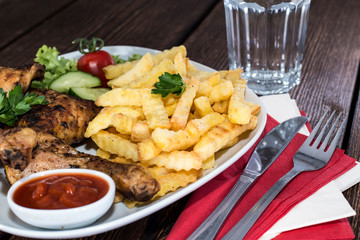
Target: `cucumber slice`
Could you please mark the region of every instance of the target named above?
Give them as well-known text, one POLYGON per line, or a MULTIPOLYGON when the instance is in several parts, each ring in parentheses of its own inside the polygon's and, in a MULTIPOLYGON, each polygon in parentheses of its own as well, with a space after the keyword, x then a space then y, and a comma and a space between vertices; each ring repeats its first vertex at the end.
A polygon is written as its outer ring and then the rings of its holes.
POLYGON ((111 89, 107 88, 87 88, 79 87, 69 88, 69 95, 75 96, 84 99, 91 100, 95 101, 99 96, 105 93, 111 89))
POLYGON ((79 71, 74 71, 76 72, 69 72, 61 76, 50 83, 49 88, 59 92, 68 92, 70 88, 77 87, 84 87, 88 88, 93 87, 97 87, 101 85, 101 81, 99 78, 87 73, 79 71))

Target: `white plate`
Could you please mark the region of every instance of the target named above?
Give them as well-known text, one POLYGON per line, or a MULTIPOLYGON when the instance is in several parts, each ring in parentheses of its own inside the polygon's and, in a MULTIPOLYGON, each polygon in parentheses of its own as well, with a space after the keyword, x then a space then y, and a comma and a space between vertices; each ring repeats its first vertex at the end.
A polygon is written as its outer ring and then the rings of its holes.
MULTIPOLYGON (((186 187, 169 194, 154 202, 145 206, 129 209, 122 203, 115 204, 110 208, 109 212, 93 224, 83 228, 68 230, 49 230, 33 227, 23 222, 12 213, 7 203, 6 196, 9 187, 2 169, 1 170, 0 185, 0 230, 6 232, 20 236, 36 238, 77 238, 101 233, 112 230, 136 221, 153 213, 171 204, 202 186, 227 168, 240 157, 247 152, 260 136, 264 128, 266 121, 266 114, 265 109, 261 101, 251 90, 247 89, 246 96, 246 100, 259 104, 262 108, 261 112, 258 117, 258 124, 255 129, 245 136, 234 146, 217 154, 216 167, 210 170, 205 171, 202 177, 195 182, 186 187)), ((140 54, 145 54, 146 52, 155 53, 159 51, 146 48, 128 46, 110 46, 103 49, 113 54, 122 56, 125 58, 135 53, 140 54)), ((94 155, 96 150, 89 145, 82 145, 76 148, 80 151, 87 152, 94 155)), ((67 54, 61 55, 67 58, 79 58, 81 55, 77 52, 72 52, 67 54)), ((214 71, 214 70, 198 63, 192 62, 197 68, 206 71, 214 71)))

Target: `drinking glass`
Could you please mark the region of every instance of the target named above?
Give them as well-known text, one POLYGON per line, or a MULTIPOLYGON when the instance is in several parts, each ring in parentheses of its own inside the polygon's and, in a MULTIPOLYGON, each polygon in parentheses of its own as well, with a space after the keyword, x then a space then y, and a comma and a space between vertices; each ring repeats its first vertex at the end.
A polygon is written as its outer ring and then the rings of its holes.
POLYGON ((311 0, 224 0, 226 22, 227 40, 229 59, 229 69, 241 68, 245 71, 242 76, 248 81, 248 87, 258 94, 263 95, 282 93, 287 92, 296 85, 300 83, 300 78, 308 17, 311 0))

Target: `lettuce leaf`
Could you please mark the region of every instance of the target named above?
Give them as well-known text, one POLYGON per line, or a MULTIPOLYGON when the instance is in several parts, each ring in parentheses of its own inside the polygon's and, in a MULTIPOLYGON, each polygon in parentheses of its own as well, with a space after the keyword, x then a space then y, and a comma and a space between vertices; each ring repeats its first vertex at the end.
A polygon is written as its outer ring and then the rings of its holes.
POLYGON ((70 60, 63 57, 59 58, 59 51, 54 47, 49 47, 44 45, 37 51, 35 61, 45 66, 45 70, 44 79, 41 81, 33 81, 31 86, 37 88, 48 88, 49 84, 55 79, 68 72, 77 70, 77 63, 74 58, 70 60))

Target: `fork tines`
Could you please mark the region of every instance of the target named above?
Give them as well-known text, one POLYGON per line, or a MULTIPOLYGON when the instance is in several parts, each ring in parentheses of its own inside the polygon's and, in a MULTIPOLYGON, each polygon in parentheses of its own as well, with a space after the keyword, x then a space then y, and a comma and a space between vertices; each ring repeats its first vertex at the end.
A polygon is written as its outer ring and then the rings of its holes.
POLYGON ((318 134, 318 132, 325 118, 329 111, 328 109, 325 113, 314 128, 311 133, 307 140, 306 139, 307 144, 314 146, 321 150, 327 151, 330 150, 335 149, 341 135, 342 130, 345 126, 347 118, 347 116, 341 124, 334 138, 331 142, 329 147, 327 148, 330 139, 337 126, 339 121, 342 114, 340 112, 334 122, 333 121, 335 114, 336 110, 332 112, 329 118, 318 134), (330 129, 327 133, 324 140, 324 135, 330 126, 331 122, 332 124, 330 129), (315 138, 316 134, 318 136, 315 138), (316 139, 315 141, 313 140, 316 139))

